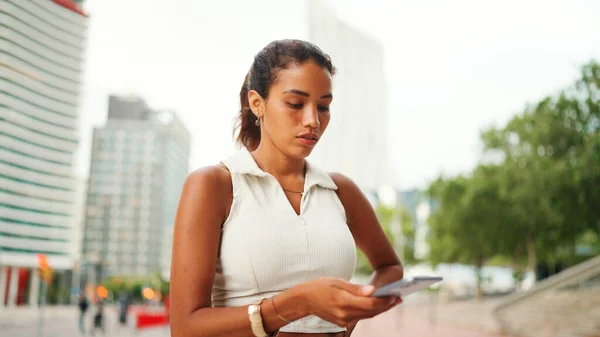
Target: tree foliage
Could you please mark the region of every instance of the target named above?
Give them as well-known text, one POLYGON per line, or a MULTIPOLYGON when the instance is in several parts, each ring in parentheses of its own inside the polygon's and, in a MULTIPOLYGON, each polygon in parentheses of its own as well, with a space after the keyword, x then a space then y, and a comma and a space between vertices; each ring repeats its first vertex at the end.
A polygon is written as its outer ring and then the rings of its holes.
POLYGON ((441 177, 432 183, 428 190, 430 196, 440 203, 430 220, 431 232, 431 260, 434 264, 442 262, 464 262, 479 266, 499 253, 509 257, 518 271, 528 267, 531 271, 541 264, 552 265, 567 265, 577 262, 577 248, 584 244, 596 254, 597 240, 600 229, 600 135, 600 65, 594 61, 581 68, 581 76, 572 86, 551 97, 546 97, 536 104, 530 105, 520 114, 514 117, 503 127, 491 128, 482 132, 481 137, 484 147, 484 158, 500 158, 492 164, 481 164, 468 175, 446 178, 441 177))
POLYGON ((478 283, 478 294, 481 294, 481 269, 487 261, 504 249, 508 249, 504 241, 496 239, 503 235, 503 225, 508 222, 508 203, 502 199, 500 192, 502 168, 497 166, 478 166, 470 177, 460 176, 450 179, 439 178, 432 184, 427 192, 430 197, 438 201, 439 205, 429 219, 430 233, 429 241, 430 247, 430 260, 433 264, 458 262, 475 265, 478 283))
MULTIPOLYGON (((411 216, 408 211, 401 206, 394 208, 383 205, 379 205, 375 210, 379 221, 388 239, 393 247, 399 247, 403 251, 396 253, 402 257, 402 264, 412 264, 418 262, 414 255, 415 235, 414 224, 411 216), (392 226, 399 226, 400 233, 397 233, 392 226), (402 235, 401 238, 398 234, 402 235)), ((357 264, 356 273, 366 275, 372 273, 373 269, 364 253, 358 250, 357 259, 357 264)))

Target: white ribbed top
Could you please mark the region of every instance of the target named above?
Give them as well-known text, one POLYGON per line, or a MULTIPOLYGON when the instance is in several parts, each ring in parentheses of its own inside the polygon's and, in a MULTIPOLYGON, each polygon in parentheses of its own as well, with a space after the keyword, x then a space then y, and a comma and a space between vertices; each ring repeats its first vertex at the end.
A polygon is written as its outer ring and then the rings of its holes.
MULTIPOLYGON (((223 225, 216 273, 212 293, 213 307, 246 306, 256 299, 268 298, 298 284, 326 276, 342 278, 348 280, 352 277, 356 264, 356 250, 355 243, 346 223, 345 211, 336 193, 337 187, 329 175, 308 164, 300 214, 296 214, 279 183, 273 176, 261 170, 247 150, 243 149, 223 162, 231 173, 233 189, 233 200, 229 216, 223 225)), ((281 332, 319 333, 338 332, 346 329, 314 316, 309 316, 282 327, 281 332)))

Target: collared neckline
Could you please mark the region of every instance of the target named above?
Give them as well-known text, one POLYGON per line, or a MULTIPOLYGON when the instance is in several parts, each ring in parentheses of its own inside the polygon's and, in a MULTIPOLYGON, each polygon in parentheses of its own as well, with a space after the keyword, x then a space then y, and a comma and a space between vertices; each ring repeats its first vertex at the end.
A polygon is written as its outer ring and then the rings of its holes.
MULTIPOLYGON (((233 155, 232 159, 236 164, 232 173, 245 174, 261 177, 272 176, 272 175, 262 170, 258 165, 248 150, 244 147, 233 155)), ((326 189, 337 190, 337 186, 330 175, 306 161, 306 167, 305 185, 304 190, 307 191, 313 186, 317 185, 326 189)))

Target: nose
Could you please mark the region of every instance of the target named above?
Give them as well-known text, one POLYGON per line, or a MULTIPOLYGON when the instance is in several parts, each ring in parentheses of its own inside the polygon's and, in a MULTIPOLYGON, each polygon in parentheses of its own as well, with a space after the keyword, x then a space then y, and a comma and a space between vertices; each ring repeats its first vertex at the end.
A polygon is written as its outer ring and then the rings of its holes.
POLYGON ((315 129, 319 127, 320 125, 318 110, 314 107, 308 107, 305 111, 303 115, 303 126, 308 127, 312 128, 310 129, 315 129))

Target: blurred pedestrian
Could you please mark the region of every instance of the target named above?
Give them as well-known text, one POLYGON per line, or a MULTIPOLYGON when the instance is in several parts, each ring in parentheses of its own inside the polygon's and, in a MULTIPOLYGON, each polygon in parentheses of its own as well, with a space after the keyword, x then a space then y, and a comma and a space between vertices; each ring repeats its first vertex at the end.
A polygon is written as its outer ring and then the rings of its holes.
POLYGON ((124 290, 123 288, 119 295, 119 321, 120 325, 125 326, 127 323, 127 318, 129 307, 131 303, 130 297, 128 291, 124 290))
POLYGON ((82 334, 85 334, 85 313, 86 313, 89 306, 89 302, 86 295, 84 291, 81 291, 79 297, 78 306, 80 314, 79 317, 79 329, 82 334))
POLYGON ((92 336, 96 336, 95 335, 97 329, 101 330, 103 335, 105 335, 104 322, 104 314, 103 301, 100 299, 98 299, 97 304, 97 308, 96 312, 94 316, 93 324, 93 328, 91 332, 92 336))

